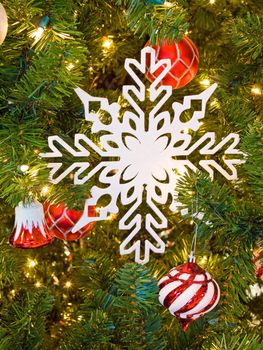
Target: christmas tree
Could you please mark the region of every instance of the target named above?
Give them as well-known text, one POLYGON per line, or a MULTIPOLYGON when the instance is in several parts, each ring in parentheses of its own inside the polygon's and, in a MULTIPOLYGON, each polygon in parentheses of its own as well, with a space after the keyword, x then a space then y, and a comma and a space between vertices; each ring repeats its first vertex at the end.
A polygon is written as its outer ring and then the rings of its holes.
MULTIPOLYGON (((262 57, 263 49, 262 2, 255 0, 89 0, 47 0, 3 0, 0 9, 0 111, 0 204, 1 231, 0 250, 1 297, 0 302, 0 350, 17 349, 163 349, 242 350, 263 349, 262 265, 261 261, 262 229, 263 160, 262 139, 262 57), (182 313, 172 315, 158 300, 158 282, 173 268, 186 263, 196 237, 196 263, 211 274, 216 297, 209 310, 200 307, 200 315, 189 316, 191 323, 185 332, 181 329, 182 313), (146 130, 150 130, 153 123, 152 111, 156 103, 152 97, 158 88, 164 95, 172 91, 170 98, 162 104, 156 128, 167 132, 154 141, 159 145, 156 149, 139 140, 143 133, 135 115, 144 111, 146 130), (172 166, 170 173, 150 173, 154 162, 164 161, 164 153, 158 153, 165 140, 177 149, 183 149, 182 154, 171 156, 173 164, 187 159, 189 167, 172 166), (112 135, 128 149, 136 148, 134 164, 141 154, 148 155, 133 168, 114 168, 121 161, 117 153, 105 160, 106 148, 119 150, 112 135), (102 183, 100 175, 88 176, 90 170, 108 161, 107 182, 102 183), (173 179, 175 197, 167 190, 166 201, 149 200, 148 194, 152 191, 157 199, 170 183, 167 176, 173 179), (177 124, 173 124, 172 117, 187 101, 186 96, 196 96, 178 117, 177 124), (147 98, 141 99, 135 90, 122 93, 127 86, 140 86, 147 98), (155 64, 160 68, 151 71, 149 59, 151 47, 155 48, 155 64), (134 187, 128 183, 138 177, 142 191, 134 196, 134 187), (135 66, 128 58, 141 62, 142 52, 146 53, 146 67, 135 66), (148 175, 159 181, 159 188, 149 189, 148 175), (128 199, 134 197, 127 206, 120 196, 125 197, 124 188, 128 199), (128 218, 132 205, 139 200, 139 204, 128 218), (175 130, 179 123, 187 125, 185 129, 175 130), (94 193, 100 193, 99 200, 93 203, 94 193), (145 247, 152 247, 148 261, 145 247), (131 231, 139 221, 141 229, 131 231), (164 74, 166 63, 170 73, 164 74), (54 159, 52 151, 61 155, 54 159), (98 129, 103 123, 105 131, 98 129), (132 231, 136 234, 127 240, 132 231), (119 133, 112 126, 114 121, 119 133), (122 129, 126 121, 129 127, 122 129), (111 206, 115 210, 104 211, 111 206), (130 71, 132 64, 135 76, 130 71), (120 221, 126 229, 121 229, 120 221)), ((184 293, 195 303, 204 303, 204 295, 190 296, 188 288, 184 293)), ((161 300, 162 286, 159 299, 168 308, 170 304, 161 300)))

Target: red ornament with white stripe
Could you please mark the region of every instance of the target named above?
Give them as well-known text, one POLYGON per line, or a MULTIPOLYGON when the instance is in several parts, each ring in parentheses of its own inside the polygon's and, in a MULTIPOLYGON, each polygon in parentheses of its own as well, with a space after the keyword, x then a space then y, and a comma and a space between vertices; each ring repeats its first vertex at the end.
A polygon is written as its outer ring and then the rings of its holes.
POLYGON ((28 249, 41 247, 50 244, 53 240, 53 234, 49 232, 47 226, 45 222, 44 214, 43 205, 37 201, 33 201, 29 204, 25 205, 21 202, 15 209, 15 224, 11 235, 9 240, 10 244, 14 247, 28 249))
POLYGON ((262 265, 263 257, 263 247, 261 247, 254 251, 254 258, 253 260, 255 265, 256 273, 257 278, 260 278, 263 282, 263 263, 262 265))
POLYGON ((179 319, 179 324, 185 332, 192 321, 196 320, 213 309, 219 301, 220 297, 220 290, 218 285, 215 280, 212 279, 209 273, 196 264, 193 257, 189 262, 174 268, 159 281, 159 302, 168 309, 170 313, 179 319))
POLYGON ((56 237, 60 239, 69 241, 81 239, 87 235, 93 227, 95 223, 94 218, 96 215, 96 210, 95 206, 89 206, 88 215, 90 222, 85 226, 78 231, 72 234, 72 229, 79 220, 83 214, 83 211, 78 211, 65 207, 64 202, 58 205, 54 205, 49 203, 45 203, 44 207, 45 215, 46 222, 49 229, 56 237))
MULTIPOLYGON (((186 36, 184 36, 181 40, 175 43, 170 43, 165 39, 161 45, 154 44, 152 47, 156 50, 156 63, 163 59, 171 59, 171 69, 164 77, 161 81, 161 85, 166 85, 170 86, 174 89, 180 88, 188 84, 195 76, 198 70, 199 60, 199 54, 197 49, 195 45, 191 39, 186 36)), ((146 77, 151 83, 160 75, 164 68, 163 65, 154 72, 150 72, 150 58, 148 57, 147 63, 146 77)), ((149 40, 145 46, 151 46, 149 40)))

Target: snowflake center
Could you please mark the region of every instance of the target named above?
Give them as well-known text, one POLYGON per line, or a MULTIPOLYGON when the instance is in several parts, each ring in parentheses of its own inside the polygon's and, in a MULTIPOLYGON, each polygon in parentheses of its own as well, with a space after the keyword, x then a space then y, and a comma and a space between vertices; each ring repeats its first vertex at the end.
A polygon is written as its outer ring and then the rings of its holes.
POLYGON ((126 136, 125 140, 127 151, 125 154, 124 159, 127 166, 125 171, 123 175, 124 180, 131 180, 136 177, 141 184, 149 184, 153 177, 157 179, 163 178, 164 169, 163 168, 163 163, 165 155, 165 151, 168 143, 168 139, 167 136, 164 136, 157 138, 150 133, 144 133, 143 136, 138 139, 135 137, 130 136, 126 136))

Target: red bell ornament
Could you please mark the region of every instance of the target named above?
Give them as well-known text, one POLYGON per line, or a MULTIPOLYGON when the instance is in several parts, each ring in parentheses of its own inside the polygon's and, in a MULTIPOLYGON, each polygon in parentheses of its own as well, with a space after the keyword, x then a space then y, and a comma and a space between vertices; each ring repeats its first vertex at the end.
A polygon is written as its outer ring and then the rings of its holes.
POLYGON ((15 222, 14 227, 9 240, 10 244, 15 247, 20 248, 28 249, 41 247, 50 244, 53 240, 53 234, 48 231, 45 221, 44 214, 43 205, 37 201, 34 201, 29 204, 25 205, 21 202, 15 209, 15 222))
MULTIPOLYGON (((173 89, 177 89, 182 87, 188 84, 195 76, 198 70, 199 60, 199 54, 194 42, 185 35, 181 40, 175 43, 171 43, 166 40, 163 41, 161 45, 155 44, 152 46, 156 52, 156 64, 159 60, 166 59, 171 59, 171 69, 164 77, 161 81, 161 85, 165 85, 172 86, 173 89)), ((148 59, 147 63, 146 77, 151 83, 160 75, 164 68, 162 66, 154 72, 150 74, 150 59, 148 59)), ((150 46, 150 42, 148 41, 145 46, 150 46)))
MULTIPOLYGON (((71 241, 80 239, 84 237, 88 234, 95 224, 95 222, 90 222, 85 226, 76 232, 72 234, 72 229, 79 220, 83 214, 83 211, 78 211, 65 207, 64 202, 58 205, 54 205, 47 202, 44 206, 45 216, 46 222, 49 229, 58 238, 64 240, 71 241)), ((92 218, 96 216, 96 210, 95 206, 89 206, 88 217, 92 218)))
POLYGON ((195 259, 191 260, 189 258, 189 262, 174 268, 159 281, 159 302, 168 309, 170 313, 178 319, 183 331, 186 331, 189 325, 192 321, 196 320, 213 309, 217 304, 220 298, 220 290, 218 284, 211 278, 210 274, 196 264, 195 259))

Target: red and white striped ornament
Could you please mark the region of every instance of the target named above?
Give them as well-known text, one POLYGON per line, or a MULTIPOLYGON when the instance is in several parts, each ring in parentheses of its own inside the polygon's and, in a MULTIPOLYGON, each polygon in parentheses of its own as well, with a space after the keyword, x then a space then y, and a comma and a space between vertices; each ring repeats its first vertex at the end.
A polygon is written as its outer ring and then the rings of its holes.
POLYGON ((192 321, 196 320, 213 309, 219 301, 220 297, 220 290, 218 285, 215 280, 212 279, 210 274, 195 263, 195 258, 190 256, 188 262, 173 269, 159 281, 159 302, 168 309, 170 313, 178 319, 183 331, 185 332, 192 321))

